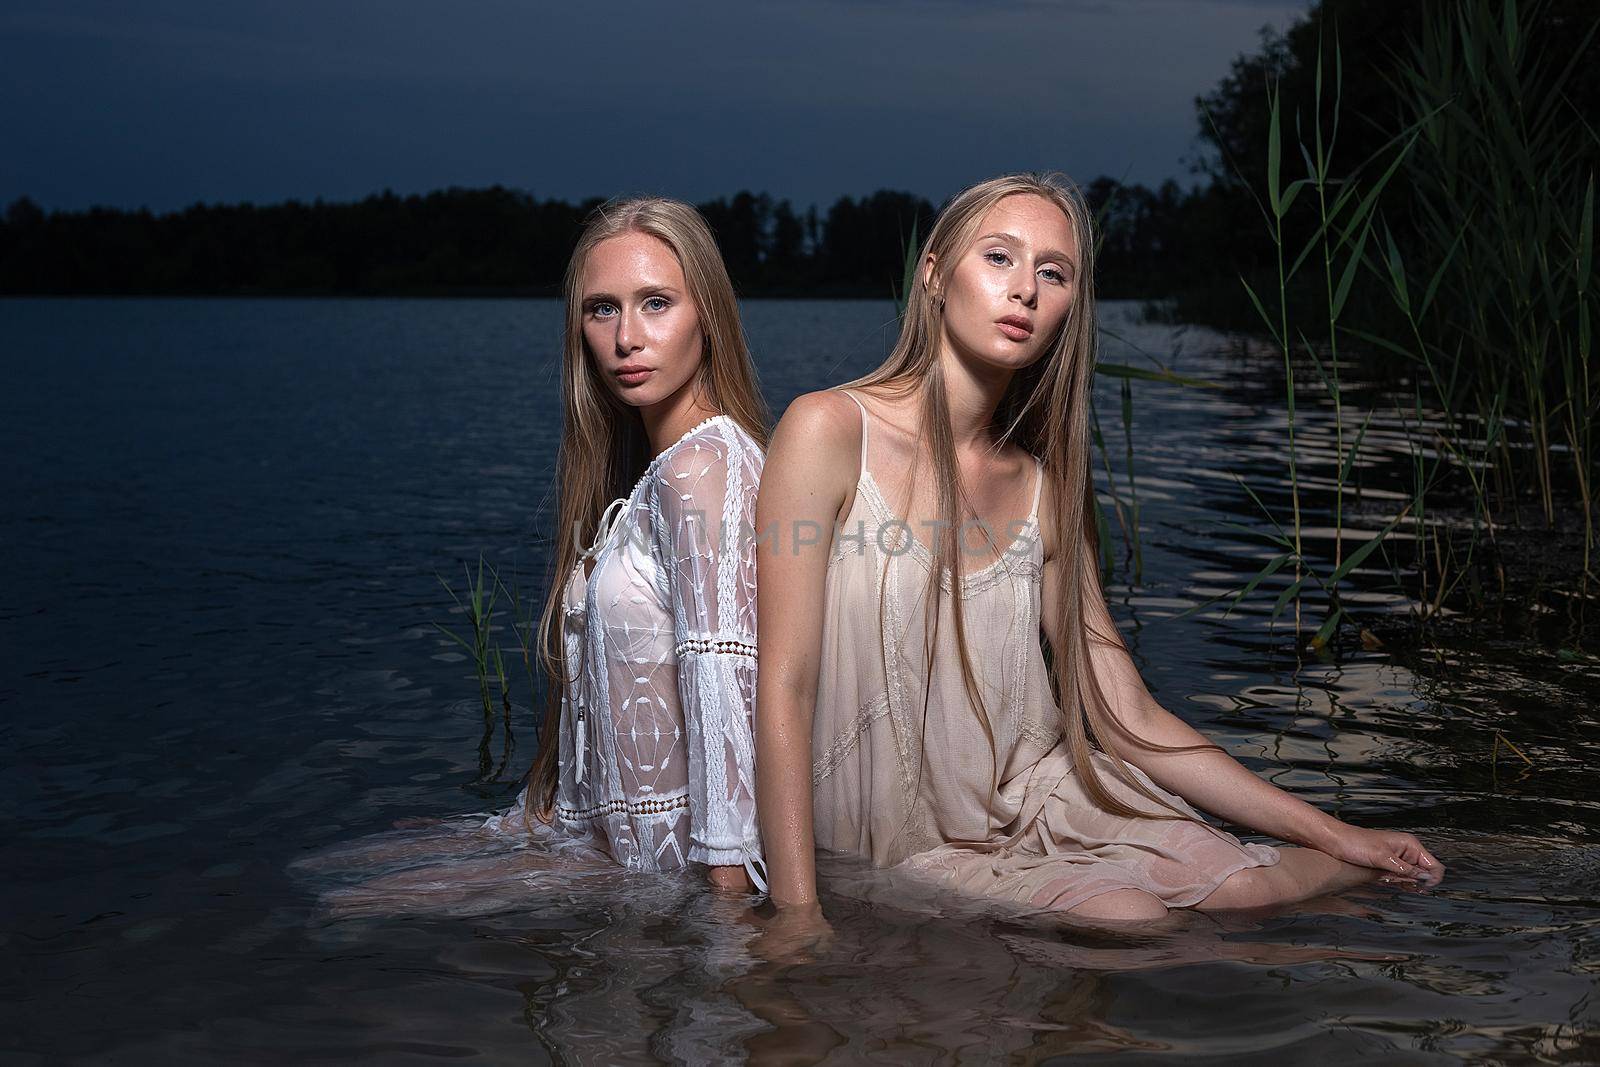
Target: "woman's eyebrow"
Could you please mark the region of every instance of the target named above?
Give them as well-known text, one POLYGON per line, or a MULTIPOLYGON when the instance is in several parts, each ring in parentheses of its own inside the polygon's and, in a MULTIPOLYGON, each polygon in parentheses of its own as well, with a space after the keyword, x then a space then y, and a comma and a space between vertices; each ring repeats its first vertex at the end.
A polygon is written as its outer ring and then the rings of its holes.
MULTIPOLYGON (((1076 263, 1064 252, 1054 249, 1046 249, 1040 251, 1037 258, 1042 259, 1060 259, 1076 269, 1076 263)), ((978 240, 998 239, 1014 245, 1019 245, 1023 243, 1015 235, 1001 231, 991 233, 983 235, 978 240)))
MULTIPOLYGON (((662 294, 679 295, 678 290, 671 285, 663 284, 647 284, 634 290, 633 296, 640 297, 662 294)), ((583 295, 582 302, 587 303, 602 301, 618 302, 620 298, 608 291, 594 291, 583 295)))

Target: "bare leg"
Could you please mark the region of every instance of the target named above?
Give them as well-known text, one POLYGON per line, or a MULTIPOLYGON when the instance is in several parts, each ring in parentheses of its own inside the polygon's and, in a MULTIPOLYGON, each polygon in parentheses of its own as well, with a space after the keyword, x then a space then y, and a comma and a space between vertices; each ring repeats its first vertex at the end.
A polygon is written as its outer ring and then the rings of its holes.
POLYGON ((1287 846, 1282 848, 1279 864, 1268 867, 1247 868, 1228 877, 1205 899, 1194 905, 1194 909, 1203 911, 1262 907, 1294 902, 1338 891, 1369 882, 1382 872, 1343 862, 1314 849, 1287 846))
POLYGON ((1121 889, 1095 895, 1067 911, 1070 915, 1088 919, 1125 921, 1150 921, 1165 918, 1169 911, 1162 901, 1153 895, 1137 889, 1121 889))

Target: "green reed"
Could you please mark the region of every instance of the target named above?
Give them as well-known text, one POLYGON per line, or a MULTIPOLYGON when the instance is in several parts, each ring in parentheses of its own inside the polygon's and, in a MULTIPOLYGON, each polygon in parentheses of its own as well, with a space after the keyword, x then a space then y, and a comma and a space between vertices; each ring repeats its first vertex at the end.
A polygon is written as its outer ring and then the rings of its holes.
POLYGON ((1287 528, 1248 486, 1243 487, 1274 528, 1266 540, 1280 550, 1232 598, 1234 605, 1266 579, 1292 564, 1294 578, 1280 593, 1271 613, 1274 620, 1292 604, 1297 632, 1302 624, 1301 599, 1310 584, 1322 589, 1329 607, 1310 643, 1319 648, 1333 636, 1345 615, 1339 592, 1341 583, 1377 549, 1416 502, 1354 550, 1345 554, 1345 493, 1370 421, 1370 411, 1357 427, 1349 427, 1341 369, 1340 340, 1348 301, 1361 273, 1375 226, 1377 205, 1416 140, 1416 131, 1408 131, 1340 178, 1335 169, 1343 84, 1342 51, 1334 44, 1330 120, 1324 124, 1325 73, 1321 47, 1315 72, 1309 142, 1297 136, 1296 147, 1306 169, 1303 177, 1285 180, 1282 101, 1276 83, 1266 86, 1269 120, 1264 196, 1256 197, 1274 252, 1275 293, 1265 297, 1241 274, 1241 283, 1281 362, 1285 379, 1285 437, 1291 513, 1287 528), (1328 394, 1334 415, 1335 457, 1332 560, 1320 559, 1308 554, 1303 523, 1305 490, 1301 476, 1298 369, 1308 363, 1328 394), (1320 268, 1315 284, 1322 294, 1322 320, 1310 326, 1300 324, 1292 310, 1291 292, 1304 272, 1320 268), (1313 232, 1295 249, 1287 232, 1291 210, 1301 194, 1310 192, 1316 201, 1313 232), (1387 158, 1388 162, 1373 181, 1361 177, 1387 158))
MULTIPOLYGON (((494 568, 486 563, 480 553, 475 575, 464 563, 465 591, 460 594, 441 576, 435 575, 459 612, 465 616, 465 636, 437 622, 433 625, 444 635, 463 649, 473 665, 483 717, 483 731, 479 746, 479 783, 497 781, 509 764, 515 746, 511 720, 510 684, 502 649, 494 641, 496 604, 503 586, 494 568), (502 752, 497 766, 492 753, 492 741, 496 726, 496 708, 494 696, 498 690, 499 714, 502 725, 502 752)), ((522 640, 520 621, 513 626, 522 640)))
POLYGON ((1600 379, 1591 373, 1595 292, 1594 207, 1596 131, 1563 91, 1595 35, 1593 26, 1566 68, 1554 69, 1534 46, 1531 30, 1546 13, 1547 4, 1462 0, 1438 13, 1404 55, 1391 81, 1407 117, 1419 129, 1423 147, 1406 161, 1412 212, 1409 258, 1391 237, 1380 259, 1388 287, 1411 331, 1403 344, 1368 338, 1424 368, 1447 415, 1451 454, 1489 465, 1491 477, 1472 486, 1516 511, 1519 484, 1531 484, 1544 525, 1555 525, 1559 500, 1570 491, 1581 509, 1585 537, 1584 578, 1589 578, 1594 540, 1595 413, 1600 407, 1600 379), (1404 259, 1430 266, 1424 280, 1409 273, 1404 259))
POLYGON ((1298 601, 1309 582, 1322 588, 1329 607, 1312 645, 1326 642, 1344 616, 1339 584, 1405 520, 1412 531, 1413 614, 1425 626, 1461 588, 1482 605, 1474 554, 1496 534, 1495 505, 1516 512, 1519 486, 1532 484, 1544 524, 1555 525, 1558 502, 1570 491, 1583 515, 1585 587, 1590 574, 1594 539, 1595 412, 1600 411, 1600 377, 1591 373, 1595 292, 1594 227, 1596 132, 1562 92, 1574 68, 1552 69, 1529 43, 1546 6, 1463 0, 1437 10, 1392 74, 1405 126, 1382 150, 1341 177, 1335 165, 1343 81, 1340 49, 1332 48, 1331 109, 1325 109, 1323 49, 1319 49, 1308 141, 1294 124, 1304 176, 1285 180, 1282 103, 1275 85, 1267 86, 1270 117, 1264 195, 1257 197, 1275 252, 1276 293, 1264 297, 1246 277, 1240 281, 1284 368, 1291 517, 1283 524, 1250 492, 1273 528, 1266 538, 1280 550, 1232 599, 1293 563, 1294 579, 1274 604, 1273 617, 1298 601), (1395 408, 1410 451, 1410 500, 1377 535, 1347 554, 1345 496, 1373 411, 1356 423, 1346 405, 1341 342, 1363 341, 1362 362, 1407 374, 1412 396, 1395 408), (1335 445, 1332 559, 1314 558, 1302 534, 1303 492, 1298 419, 1298 367, 1314 370, 1332 405, 1335 445), (1307 264, 1312 263, 1323 309, 1313 332, 1296 321, 1290 294, 1308 291, 1307 264), (1428 500, 1448 483, 1458 499, 1463 483, 1471 520, 1443 522, 1428 500), (1365 279, 1387 294, 1394 313, 1351 298, 1365 279), (1314 193, 1314 217, 1292 215, 1298 196, 1314 193), (1382 214, 1393 206, 1408 222, 1398 234, 1382 214), (1286 235, 1291 229, 1312 231, 1296 249, 1286 235))
POLYGON ((1375 270, 1379 270, 1406 328, 1407 336, 1398 341, 1358 329, 1351 332, 1371 344, 1373 352, 1397 355, 1420 369, 1410 412, 1399 411, 1406 431, 1415 501, 1413 521, 1418 592, 1412 609, 1421 625, 1439 613, 1446 598, 1473 575, 1472 565, 1478 546, 1486 538, 1493 541, 1494 525, 1490 504, 1490 476, 1505 433, 1504 388, 1484 392, 1478 399, 1484 405, 1473 419, 1462 417, 1469 379, 1463 375, 1459 341, 1454 353, 1445 353, 1425 339, 1422 323, 1432 309, 1446 271, 1451 267, 1459 241, 1438 258, 1426 285, 1414 291, 1404 257, 1394 236, 1386 227, 1375 270), (1466 477, 1471 515, 1463 547, 1450 530, 1441 538, 1438 526, 1427 526, 1426 495, 1447 471, 1459 472, 1466 477), (1433 446, 1440 458, 1431 466, 1424 461, 1424 445, 1433 446), (1426 409, 1421 395, 1424 380, 1430 388, 1430 399, 1426 409))

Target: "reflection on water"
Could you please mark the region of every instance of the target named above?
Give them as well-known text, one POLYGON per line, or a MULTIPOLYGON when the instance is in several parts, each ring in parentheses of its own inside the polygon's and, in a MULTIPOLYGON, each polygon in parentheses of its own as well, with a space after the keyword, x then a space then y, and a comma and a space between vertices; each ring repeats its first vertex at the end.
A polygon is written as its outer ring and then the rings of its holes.
MULTIPOLYGON (((1117 304, 1106 310, 1119 334, 1221 390, 1138 385, 1134 406, 1145 582, 1107 587, 1133 651, 1158 697, 1278 784, 1351 820, 1417 831, 1450 867, 1448 882, 1429 895, 1372 887, 1286 911, 1225 917, 1182 914, 1154 929, 1114 933, 940 898, 915 883, 834 860, 822 868, 830 933, 811 951, 764 959, 765 914, 683 876, 637 877, 521 837, 478 833, 479 820, 392 824, 507 807, 514 782, 477 782, 482 719, 467 666, 430 623, 449 620, 437 581, 480 553, 531 582, 542 577, 543 501, 554 434, 556 305, 524 302, 330 301, 11 301, 0 304, 0 442, 18 461, 0 473, 9 593, 0 603, 5 762, 4 1048, 23 1062, 115 1058, 132 1062, 369 1058, 398 1063, 469 1057, 564 1062, 1033 1062, 1054 1057, 1274 1062, 1590 1062, 1600 1059, 1600 815, 1590 769, 1600 751, 1595 660, 1534 648, 1498 627, 1469 642, 1296 661, 1287 625, 1267 620, 1283 573, 1226 616, 1220 606, 1177 617, 1253 574, 1273 552, 1220 521, 1263 526, 1238 477, 1275 509, 1287 501, 1281 412, 1271 370, 1204 332, 1139 325, 1117 304)), ((883 355, 892 308, 879 304, 762 302, 745 310, 772 401, 861 372, 883 355)), ((1398 422, 1376 416, 1356 524, 1373 530, 1397 498, 1405 447, 1398 422)), ((1369 617, 1404 610, 1374 557, 1347 601, 1369 617)), ((1327 418, 1305 406, 1301 442, 1326 464, 1335 456, 1327 418)), ((532 736, 523 695, 513 767, 525 766, 532 736)))

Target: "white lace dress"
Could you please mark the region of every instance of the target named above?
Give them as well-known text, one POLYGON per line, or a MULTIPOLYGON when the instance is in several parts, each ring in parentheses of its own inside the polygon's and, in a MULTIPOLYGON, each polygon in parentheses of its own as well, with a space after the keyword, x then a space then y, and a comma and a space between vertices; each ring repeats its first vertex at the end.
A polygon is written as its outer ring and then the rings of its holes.
POLYGON ((756 688, 756 572, 753 511, 764 457, 758 445, 733 419, 721 414, 698 424, 653 460, 628 496, 608 506, 586 557, 596 560, 587 580, 581 558, 565 584, 564 648, 571 684, 561 699, 556 827, 603 851, 628 868, 671 871, 693 863, 745 866, 758 886, 765 885, 755 810, 753 716, 756 688))

